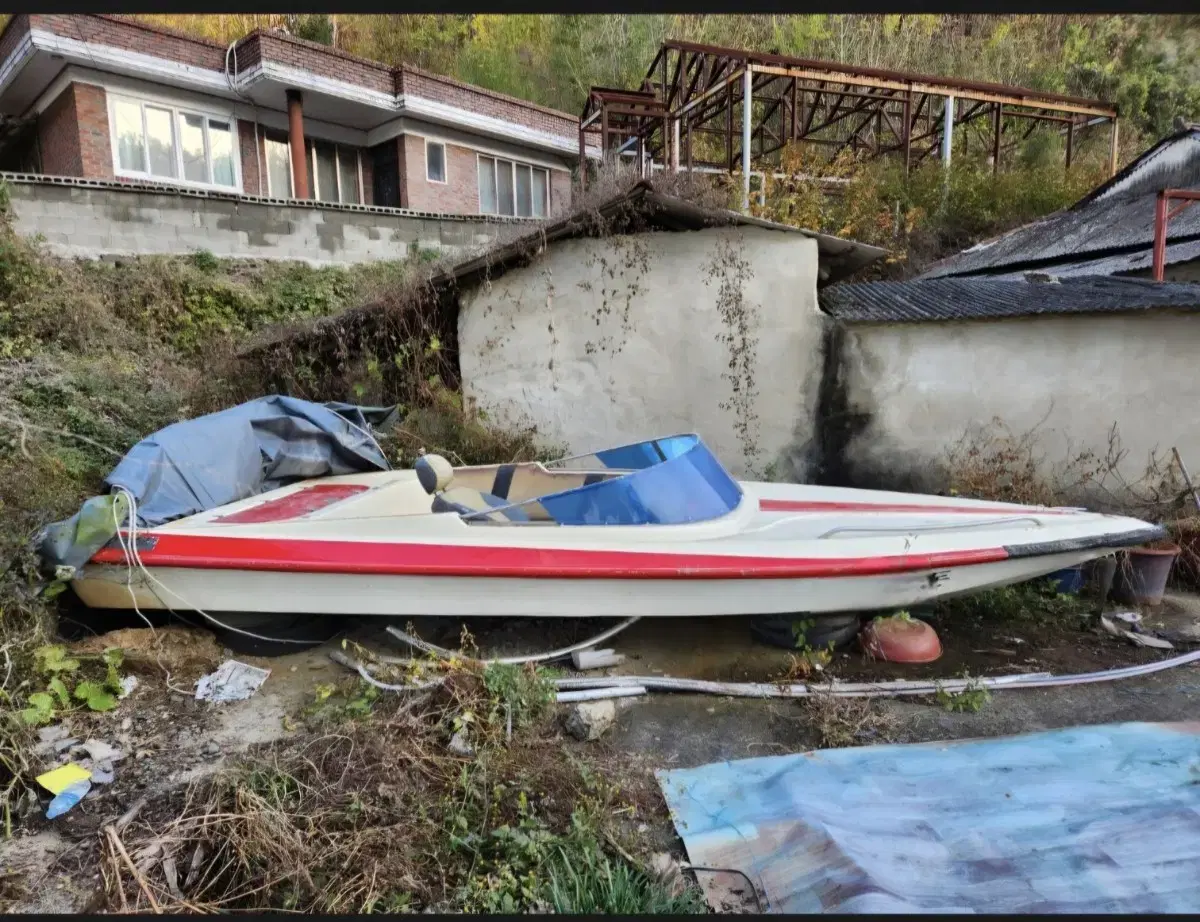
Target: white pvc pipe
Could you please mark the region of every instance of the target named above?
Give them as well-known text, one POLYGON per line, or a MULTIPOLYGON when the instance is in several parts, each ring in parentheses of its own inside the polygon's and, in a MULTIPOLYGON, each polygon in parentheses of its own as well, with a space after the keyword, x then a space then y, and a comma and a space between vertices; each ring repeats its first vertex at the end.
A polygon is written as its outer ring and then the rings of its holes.
POLYGON ((1089 673, 1058 676, 1040 673, 970 679, 924 680, 904 680, 876 683, 786 684, 756 683, 731 683, 657 676, 581 677, 554 680, 557 688, 568 689, 625 686, 641 686, 651 689, 756 698, 797 698, 818 695, 837 697, 886 697, 934 694, 940 690, 955 693, 974 688, 1000 689, 1053 687, 1111 681, 1148 675, 1200 660, 1200 649, 1172 658, 1150 663, 1089 673))
POLYGON ((942 146, 941 155, 944 167, 948 168, 951 162, 953 139, 955 107, 955 97, 951 95, 946 97, 944 107, 942 146))
POLYGON ((557 702, 575 702, 641 696, 648 692, 645 686, 636 685, 634 686, 619 686, 558 692, 556 698, 557 702))

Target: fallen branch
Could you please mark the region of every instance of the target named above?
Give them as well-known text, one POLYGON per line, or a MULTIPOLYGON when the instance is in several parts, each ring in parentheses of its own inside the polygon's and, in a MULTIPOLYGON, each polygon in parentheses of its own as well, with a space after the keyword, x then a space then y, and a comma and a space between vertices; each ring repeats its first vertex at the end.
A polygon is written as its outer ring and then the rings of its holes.
MULTIPOLYGON (((156 914, 162 914, 162 910, 154 896, 143 874, 138 871, 114 827, 108 826, 105 831, 115 849, 119 852, 122 859, 142 891, 146 896, 156 914)), ((118 889, 123 892, 118 875, 118 889)))

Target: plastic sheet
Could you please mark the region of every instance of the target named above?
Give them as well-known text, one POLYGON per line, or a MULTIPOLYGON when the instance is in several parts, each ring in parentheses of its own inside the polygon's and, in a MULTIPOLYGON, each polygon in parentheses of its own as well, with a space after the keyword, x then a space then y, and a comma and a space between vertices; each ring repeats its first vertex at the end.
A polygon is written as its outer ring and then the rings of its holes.
POLYGON ((658 778, 693 865, 739 869, 751 878, 770 912, 1183 913, 1200 904, 1200 733, 1200 724, 1134 724, 1070 728, 1008 738, 840 749, 752 759, 660 772, 658 778))

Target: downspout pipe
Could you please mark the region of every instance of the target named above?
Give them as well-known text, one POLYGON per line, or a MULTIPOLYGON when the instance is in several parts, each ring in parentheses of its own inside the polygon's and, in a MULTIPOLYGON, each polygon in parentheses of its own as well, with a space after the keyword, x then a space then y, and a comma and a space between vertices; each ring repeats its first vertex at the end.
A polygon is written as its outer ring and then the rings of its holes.
POLYGON ((309 199, 308 179, 303 122, 302 96, 299 90, 288 89, 286 93, 288 109, 289 129, 289 144, 291 157, 293 180, 293 197, 297 199, 309 199))

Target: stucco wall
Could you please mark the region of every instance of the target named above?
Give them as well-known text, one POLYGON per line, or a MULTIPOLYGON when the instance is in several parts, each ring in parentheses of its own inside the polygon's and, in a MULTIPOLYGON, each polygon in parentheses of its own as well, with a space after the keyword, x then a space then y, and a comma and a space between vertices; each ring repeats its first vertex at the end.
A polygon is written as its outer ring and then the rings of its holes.
POLYGON ((804 478, 821 371, 823 317, 816 304, 817 244, 809 238, 759 228, 722 229, 557 242, 528 267, 513 270, 463 296, 459 319, 459 346, 464 395, 502 423, 534 423, 544 439, 580 452, 659 435, 696 430, 737 475, 764 474, 773 463, 778 474, 804 478))
POLYGON ((20 235, 41 235, 50 250, 62 256, 92 258, 109 255, 183 255, 203 249, 222 257, 299 260, 318 265, 403 259, 413 245, 423 249, 466 251, 489 243, 504 224, 493 220, 402 211, 286 203, 231 194, 161 191, 71 180, 56 182, 34 179, 27 180, 8 175, 8 186, 15 228, 20 235))
POLYGON ((1175 444, 1193 469, 1200 465, 1200 431, 1194 423, 1200 402, 1200 377, 1195 372, 1200 346, 1200 317, 1165 312, 1026 318, 998 321, 848 326, 840 358, 847 405, 864 416, 862 429, 848 443, 845 460, 856 480, 868 485, 941 486, 936 470, 947 460, 947 453, 971 428, 988 427, 996 417, 1016 436, 1033 431, 1042 474, 1053 478, 1062 472, 1062 465, 1088 450, 1103 458, 1109 451, 1109 433, 1115 422, 1121 446, 1127 453, 1117 469, 1126 482, 1135 483, 1144 475, 1151 452, 1158 450, 1164 457, 1175 444))

